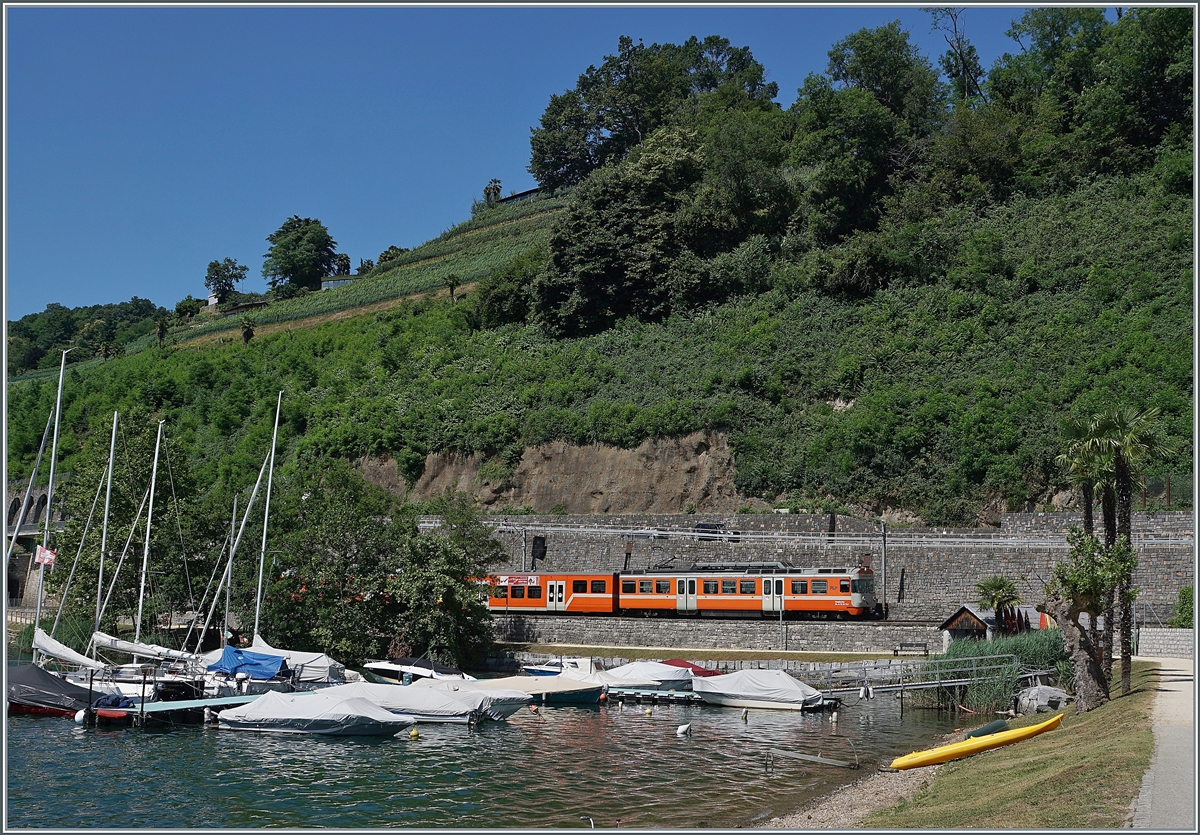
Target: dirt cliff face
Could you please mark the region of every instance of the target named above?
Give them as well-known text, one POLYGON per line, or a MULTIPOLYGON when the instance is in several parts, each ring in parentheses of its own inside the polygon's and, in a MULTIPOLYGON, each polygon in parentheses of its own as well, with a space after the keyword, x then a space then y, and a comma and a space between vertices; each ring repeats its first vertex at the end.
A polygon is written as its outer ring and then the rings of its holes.
POLYGON ((475 497, 477 504, 490 508, 531 506, 536 512, 546 513, 559 506, 569 514, 640 513, 682 513, 691 504, 697 512, 733 512, 748 501, 738 496, 734 486, 735 463, 724 434, 704 430, 682 438, 650 440, 631 450, 604 445, 576 446, 557 441, 526 450, 517 469, 502 485, 481 477, 482 457, 435 453, 426 457, 423 476, 408 490, 390 457, 366 458, 359 465, 368 480, 412 501, 425 501, 451 488, 475 497))

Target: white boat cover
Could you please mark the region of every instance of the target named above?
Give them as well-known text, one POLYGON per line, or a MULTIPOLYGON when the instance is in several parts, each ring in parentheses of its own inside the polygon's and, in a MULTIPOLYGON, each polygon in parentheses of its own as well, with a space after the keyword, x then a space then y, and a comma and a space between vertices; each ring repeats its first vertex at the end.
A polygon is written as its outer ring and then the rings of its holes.
POLYGON ((464 689, 473 688, 490 691, 516 690, 546 701, 579 701, 587 703, 595 703, 604 689, 602 685, 570 679, 562 676, 537 676, 520 675, 491 679, 482 679, 475 681, 460 681, 454 683, 464 689))
POLYGON ((694 679, 690 669, 651 661, 635 661, 606 671, 611 675, 623 680, 640 681, 655 681, 661 686, 684 687, 694 679))
POLYGON ((611 688, 617 688, 643 690, 650 690, 659 689, 660 685, 659 681, 649 680, 640 681, 615 675, 608 671, 598 670, 586 674, 573 670, 564 670, 560 677, 584 683, 599 684, 611 688))
POLYGON ((344 698, 363 698, 388 711, 410 717, 416 722, 429 723, 467 723, 477 718, 477 708, 452 694, 432 689, 390 684, 380 684, 363 681, 338 685, 322 689, 321 693, 344 698))
POLYGON ((33 647, 43 654, 74 664, 91 669, 99 670, 105 668, 104 664, 93 659, 88 658, 49 636, 42 628, 38 627, 34 631, 33 647))
POLYGON ((392 713, 363 698, 330 694, 331 688, 312 692, 287 694, 271 691, 265 693, 250 703, 218 712, 219 726, 225 729, 283 733, 302 733, 336 735, 393 735, 414 723, 411 718, 392 713))
POLYGON ((326 682, 347 680, 345 666, 322 653, 293 651, 274 648, 259 636, 255 635, 250 648, 253 652, 284 657, 288 665, 295 673, 297 682, 326 682))
POLYGON ((522 691, 510 689, 483 689, 467 686, 460 686, 465 682, 452 680, 424 678, 413 682, 412 686, 442 691, 470 705, 484 717, 497 720, 505 719, 524 706, 533 703, 533 697, 522 691))
POLYGON ((692 690, 703 697, 710 695, 721 698, 817 707, 823 702, 823 696, 819 691, 799 681, 782 670, 742 670, 730 674, 708 677, 698 677, 692 680, 692 690))
POLYGON ((127 641, 114 637, 102 632, 93 632, 92 641, 94 647, 113 650, 142 657, 188 661, 200 661, 196 655, 183 651, 171 649, 158 645, 127 641))

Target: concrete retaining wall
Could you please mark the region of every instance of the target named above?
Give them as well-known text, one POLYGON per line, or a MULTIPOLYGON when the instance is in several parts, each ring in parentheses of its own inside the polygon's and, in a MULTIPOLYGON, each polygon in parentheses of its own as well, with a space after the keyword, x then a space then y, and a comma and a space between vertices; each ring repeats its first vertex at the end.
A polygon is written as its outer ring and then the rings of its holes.
POLYGON ((800 621, 778 621, 765 619, 655 618, 638 618, 543 615, 498 615, 495 619, 496 638, 503 641, 584 646, 634 646, 663 648, 668 658, 690 649, 730 649, 823 652, 861 652, 890 653, 900 642, 925 642, 932 653, 942 651, 942 633, 933 627, 876 623, 800 621))
POLYGON ((1136 654, 1140 656, 1156 657, 1193 658, 1195 647, 1194 630, 1156 627, 1144 627, 1138 630, 1136 646, 1136 654))

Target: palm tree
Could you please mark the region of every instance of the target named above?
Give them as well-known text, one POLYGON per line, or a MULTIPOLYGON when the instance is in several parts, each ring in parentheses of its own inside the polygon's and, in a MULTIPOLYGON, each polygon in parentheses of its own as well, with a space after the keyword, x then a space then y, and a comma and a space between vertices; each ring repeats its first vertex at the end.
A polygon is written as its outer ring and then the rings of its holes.
MULTIPOLYGON (((1093 514, 1096 489, 1100 490, 1104 531, 1104 548, 1110 550, 1116 539, 1112 473, 1113 463, 1112 456, 1097 449, 1095 443, 1098 418, 1087 420, 1071 419, 1063 429, 1068 451, 1056 457, 1056 463, 1066 470, 1069 483, 1078 486, 1083 494, 1083 533, 1090 537, 1094 536, 1094 523, 1093 514)), ((1097 618, 1089 618, 1089 630, 1092 642, 1097 647, 1100 663, 1107 679, 1111 680, 1112 669, 1113 621, 1113 594, 1106 602, 1104 618, 1105 625, 1104 634, 1100 632, 1097 618)))
POLYGON ((256 323, 252 316, 243 316, 240 321, 241 334, 243 339, 243 344, 247 346, 255 334, 255 329, 256 323))
POLYGON ((156 322, 156 335, 159 349, 163 347, 166 337, 168 334, 168 321, 165 316, 157 319, 156 322))
POLYGON ((1007 617, 1009 609, 1019 605, 1023 602, 1015 583, 1011 579, 1001 576, 992 576, 982 580, 974 586, 980 607, 994 610, 998 627, 1002 628, 1005 633, 1009 631, 1007 625, 1007 617))
MULTIPOLYGON (((1132 407, 1116 408, 1098 417, 1095 422, 1090 446, 1100 454, 1111 456, 1115 503, 1115 533, 1118 540, 1122 538, 1131 545, 1131 518, 1133 473, 1153 459, 1165 457, 1173 452, 1173 446, 1161 434, 1158 423, 1159 409, 1155 407, 1143 410, 1132 407)), ((1117 592, 1121 612, 1120 621, 1122 664, 1122 695, 1128 694, 1131 688, 1132 648, 1132 601, 1130 591, 1132 580, 1132 567, 1129 574, 1121 579, 1117 592)))

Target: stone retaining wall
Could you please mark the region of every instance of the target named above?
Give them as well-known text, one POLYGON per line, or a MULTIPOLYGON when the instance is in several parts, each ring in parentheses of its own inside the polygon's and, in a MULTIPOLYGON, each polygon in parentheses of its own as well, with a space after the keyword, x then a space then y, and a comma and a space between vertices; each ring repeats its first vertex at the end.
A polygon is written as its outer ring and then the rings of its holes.
POLYGON ((495 633, 498 640, 510 642, 594 646, 623 646, 660 647, 675 655, 688 649, 732 649, 780 651, 889 653, 901 642, 922 642, 928 644, 931 653, 943 651, 943 634, 933 627, 894 624, 803 621, 779 621, 766 619, 654 618, 548 615, 496 615, 495 633))
POLYGON ((1184 629, 1153 627, 1143 627, 1137 631, 1136 654, 1140 656, 1157 657, 1193 658, 1195 647, 1194 629, 1184 629))

